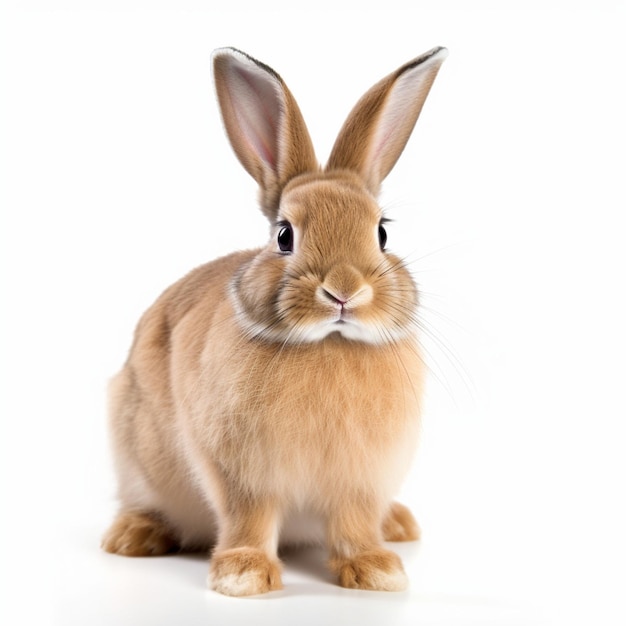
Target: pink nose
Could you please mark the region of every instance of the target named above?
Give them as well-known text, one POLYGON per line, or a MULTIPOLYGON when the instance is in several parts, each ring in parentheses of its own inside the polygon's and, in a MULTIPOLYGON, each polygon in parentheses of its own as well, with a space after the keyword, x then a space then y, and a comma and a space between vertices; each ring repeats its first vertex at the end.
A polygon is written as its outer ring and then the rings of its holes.
POLYGON ((325 297, 331 301, 339 304, 343 307, 349 300, 344 296, 333 293, 325 288, 322 288, 322 292, 325 297))

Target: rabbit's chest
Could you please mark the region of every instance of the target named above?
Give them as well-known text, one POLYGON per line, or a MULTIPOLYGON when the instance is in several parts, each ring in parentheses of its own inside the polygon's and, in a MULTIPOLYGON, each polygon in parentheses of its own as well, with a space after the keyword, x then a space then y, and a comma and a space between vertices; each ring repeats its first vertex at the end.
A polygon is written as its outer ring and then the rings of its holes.
POLYGON ((413 360, 395 353, 390 359, 384 350, 367 353, 370 358, 350 358, 343 353, 328 351, 316 354, 303 351, 283 354, 281 360, 250 359, 245 367, 226 373, 223 368, 221 378, 215 378, 196 423, 198 437, 205 437, 207 453, 248 488, 260 488, 309 500, 332 491, 351 489, 393 488, 406 469, 415 444, 419 420, 419 372, 413 360))

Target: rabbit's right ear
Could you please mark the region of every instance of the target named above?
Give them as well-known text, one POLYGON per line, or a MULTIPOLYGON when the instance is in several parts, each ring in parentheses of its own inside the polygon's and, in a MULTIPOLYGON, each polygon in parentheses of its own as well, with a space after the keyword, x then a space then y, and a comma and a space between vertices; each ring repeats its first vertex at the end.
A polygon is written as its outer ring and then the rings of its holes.
POLYGON ((240 51, 233 48, 222 48, 214 51, 212 57, 215 84, 223 121, 231 144, 238 158, 246 170, 259 183, 261 208, 269 220, 275 220, 282 189, 294 176, 319 169, 310 137, 297 103, 279 75, 267 66, 240 51))

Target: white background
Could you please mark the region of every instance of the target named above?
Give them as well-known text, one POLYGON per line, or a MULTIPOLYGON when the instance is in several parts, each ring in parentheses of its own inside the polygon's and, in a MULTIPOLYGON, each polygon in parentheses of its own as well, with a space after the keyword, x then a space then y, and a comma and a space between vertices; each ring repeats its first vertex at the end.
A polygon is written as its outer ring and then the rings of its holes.
POLYGON ((230 10, 208 8, 209 2, 3 2, 1 20, 2 399, 1 609, 4 623, 103 624, 521 624, 624 623, 625 331, 624 127, 625 3, 594 1, 495 3, 431 2, 323 3, 310 10, 293 9, 294 2, 260 2, 230 10), (296 554, 285 563, 285 591, 248 601, 225 598, 205 589, 206 561, 202 558, 125 559, 101 553, 98 540, 115 512, 114 486, 106 440, 104 387, 125 357, 136 320, 162 289, 193 267, 226 252, 263 243, 267 228, 255 204, 255 184, 238 164, 224 137, 210 81, 209 52, 221 45, 235 45, 279 70, 298 100, 323 161, 347 112, 365 89, 398 66, 437 44, 450 50, 405 153, 386 183, 382 201, 392 219, 390 248, 409 257, 424 295, 423 338, 431 370, 420 450, 401 497, 416 512, 424 531, 420 544, 398 546, 411 580, 409 593, 379 594, 339 590, 324 571, 321 552, 296 554))

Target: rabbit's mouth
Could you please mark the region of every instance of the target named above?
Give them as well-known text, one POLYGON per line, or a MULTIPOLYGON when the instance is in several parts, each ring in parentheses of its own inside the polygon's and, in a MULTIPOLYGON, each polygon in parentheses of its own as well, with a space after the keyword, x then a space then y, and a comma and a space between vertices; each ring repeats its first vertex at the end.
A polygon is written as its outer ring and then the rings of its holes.
POLYGON ((330 326, 335 330, 339 327, 352 324, 355 325, 360 325, 357 316, 356 316, 350 303, 341 301, 336 303, 336 308, 332 313, 328 321, 330 326))
POLYGON ((335 318, 333 322, 334 325, 342 325, 352 323, 358 323, 355 316, 354 312, 344 306, 343 305, 338 313, 338 317, 335 318))
POLYGON ((361 322, 351 311, 344 308, 339 313, 338 317, 334 317, 318 324, 314 325, 307 329, 306 334, 309 341, 317 341, 322 340, 330 335, 337 333, 345 339, 372 344, 382 343, 382 339, 376 331, 365 323, 361 322))
POLYGON ((332 291, 325 287, 320 287, 316 292, 318 302, 326 308, 327 314, 326 324, 332 333, 338 331, 348 338, 354 338, 355 332, 361 335, 368 330, 359 318, 357 311, 370 303, 373 297, 373 289, 368 285, 362 285, 353 293, 347 296, 336 290, 332 291), (343 331, 344 327, 355 327, 348 330, 343 331))

